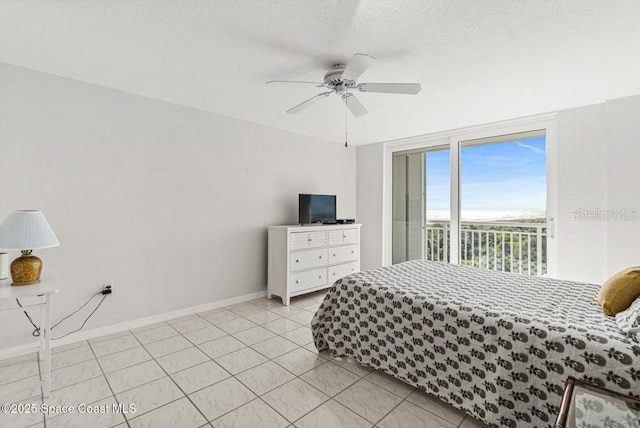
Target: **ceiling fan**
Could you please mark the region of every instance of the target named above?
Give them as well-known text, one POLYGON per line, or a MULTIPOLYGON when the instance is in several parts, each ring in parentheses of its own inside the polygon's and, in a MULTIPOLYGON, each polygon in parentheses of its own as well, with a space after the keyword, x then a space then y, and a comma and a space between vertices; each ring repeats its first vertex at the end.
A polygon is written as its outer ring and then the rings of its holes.
POLYGON ((375 58, 366 54, 357 53, 347 64, 337 64, 324 74, 324 82, 290 81, 275 80, 266 82, 267 84, 282 83, 305 84, 312 84, 329 90, 321 93, 287 110, 288 114, 294 114, 299 112, 334 93, 340 96, 353 115, 359 117, 369 112, 355 95, 356 91, 363 92, 388 93, 414 95, 421 91, 421 85, 417 83, 357 83, 357 79, 375 62, 375 58))

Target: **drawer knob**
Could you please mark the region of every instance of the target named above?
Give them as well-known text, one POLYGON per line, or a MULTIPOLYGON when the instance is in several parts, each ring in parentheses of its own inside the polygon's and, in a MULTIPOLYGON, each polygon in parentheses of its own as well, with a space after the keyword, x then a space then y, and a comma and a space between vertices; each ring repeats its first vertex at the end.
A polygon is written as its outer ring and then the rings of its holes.
POLYGON ((333 275, 334 276, 337 274, 334 272, 333 275))
POLYGON ((322 275, 319 275, 318 278, 321 279, 322 277, 322 275))
POLYGON ((333 256, 336 257, 336 253, 334 253, 333 256))
POLYGON ((296 280, 295 283, 300 283, 300 280, 296 280))
POLYGON ((307 240, 310 242, 313 240, 310 238, 307 240))
POLYGON ((298 263, 299 263, 299 259, 296 259, 295 262, 298 263))

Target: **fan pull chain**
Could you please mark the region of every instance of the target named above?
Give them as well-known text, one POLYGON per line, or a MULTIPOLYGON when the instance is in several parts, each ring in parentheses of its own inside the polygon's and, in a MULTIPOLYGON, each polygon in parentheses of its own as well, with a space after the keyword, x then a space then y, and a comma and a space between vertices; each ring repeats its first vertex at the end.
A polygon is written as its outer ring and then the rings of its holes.
POLYGON ((346 96, 345 99, 345 144, 345 148, 349 147, 348 146, 348 114, 347 110, 348 96, 346 96))

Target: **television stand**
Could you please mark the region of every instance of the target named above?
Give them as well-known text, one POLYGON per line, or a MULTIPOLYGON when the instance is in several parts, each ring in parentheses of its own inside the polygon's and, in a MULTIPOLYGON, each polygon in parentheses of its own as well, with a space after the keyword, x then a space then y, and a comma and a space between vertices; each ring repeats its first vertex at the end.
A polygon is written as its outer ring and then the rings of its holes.
POLYGON ((303 226, 273 226, 268 228, 268 296, 270 300, 274 295, 280 297, 284 305, 288 306, 292 297, 327 288, 343 277, 360 271, 360 224, 342 225, 316 225, 303 226))

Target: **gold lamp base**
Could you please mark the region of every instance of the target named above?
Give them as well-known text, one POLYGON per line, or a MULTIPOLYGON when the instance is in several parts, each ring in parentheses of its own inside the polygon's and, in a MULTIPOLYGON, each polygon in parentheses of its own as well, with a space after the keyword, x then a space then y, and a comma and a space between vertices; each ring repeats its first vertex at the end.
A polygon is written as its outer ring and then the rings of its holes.
POLYGON ((22 256, 14 260, 11 264, 10 269, 13 281, 12 286, 19 286, 30 285, 40 283, 40 277, 42 269, 42 263, 41 259, 35 256, 31 255, 32 250, 22 250, 22 256))

